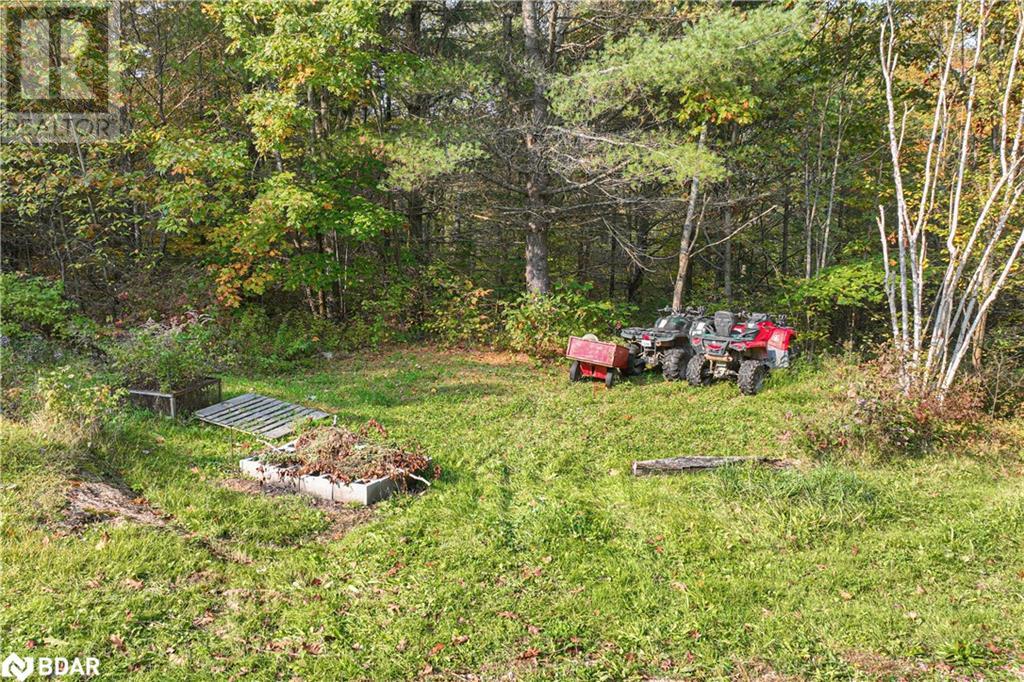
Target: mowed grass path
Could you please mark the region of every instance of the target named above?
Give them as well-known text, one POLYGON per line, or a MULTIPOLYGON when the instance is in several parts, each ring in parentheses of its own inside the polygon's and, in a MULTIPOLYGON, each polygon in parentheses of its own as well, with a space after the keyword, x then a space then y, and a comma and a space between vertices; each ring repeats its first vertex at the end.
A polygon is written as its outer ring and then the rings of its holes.
POLYGON ((393 351, 377 362, 344 358, 289 376, 257 379, 226 377, 226 395, 252 391, 321 407, 352 428, 373 417, 398 440, 419 443, 444 471, 429 492, 379 503, 369 521, 332 540, 330 518, 302 497, 254 495, 229 489, 246 436, 217 428, 131 414, 118 440, 90 465, 116 475, 172 519, 168 527, 96 524, 68 537, 54 532, 68 478, 49 463, 60 455, 21 427, 4 424, 2 560, 2 649, 40 656, 98 656, 106 679, 409 679, 421 675, 576 679, 669 678, 893 678, 909 675, 937 678, 972 672, 1007 680, 1024 670, 1024 469, 1020 454, 965 453, 886 465, 805 462, 793 442, 801 418, 823 408, 829 384, 824 372, 780 373, 759 397, 741 397, 733 384, 700 390, 650 377, 614 388, 566 382, 565 368, 495 355, 393 351), (788 470, 737 468, 680 477, 633 478, 631 460, 681 454, 799 456, 807 466, 788 470))

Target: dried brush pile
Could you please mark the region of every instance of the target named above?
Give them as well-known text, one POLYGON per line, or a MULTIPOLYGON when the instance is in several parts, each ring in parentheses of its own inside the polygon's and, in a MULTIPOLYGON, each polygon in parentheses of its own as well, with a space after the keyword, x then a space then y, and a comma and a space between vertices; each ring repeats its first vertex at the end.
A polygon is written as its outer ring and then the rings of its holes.
POLYGON ((322 475, 337 483, 348 484, 354 481, 362 481, 384 478, 402 481, 411 474, 417 477, 430 473, 437 479, 441 470, 417 450, 408 450, 387 441, 387 430, 373 419, 357 432, 336 426, 319 426, 304 432, 296 441, 292 452, 280 451, 273 452, 267 458, 271 463, 294 466, 288 473, 293 476, 322 475), (376 432, 377 437, 369 439, 370 432, 376 432))

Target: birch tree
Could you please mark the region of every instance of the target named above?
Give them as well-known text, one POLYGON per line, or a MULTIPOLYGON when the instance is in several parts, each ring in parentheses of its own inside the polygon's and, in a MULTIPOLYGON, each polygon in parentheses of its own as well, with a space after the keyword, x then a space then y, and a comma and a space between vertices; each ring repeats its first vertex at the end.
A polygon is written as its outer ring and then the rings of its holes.
POLYGON ((890 1, 880 29, 879 50, 887 111, 888 146, 892 164, 893 206, 880 205, 877 221, 882 249, 893 348, 901 362, 903 390, 933 390, 942 395, 948 392, 991 307, 1012 276, 1018 275, 1018 261, 1024 240, 1018 205, 1024 186, 1021 170, 1021 143, 1024 118, 1019 62, 1024 26, 1024 7, 1019 3, 994 3, 984 0, 969 4, 959 0, 942 27, 940 51, 924 81, 934 88, 926 118, 914 111, 900 85, 903 19, 890 1))

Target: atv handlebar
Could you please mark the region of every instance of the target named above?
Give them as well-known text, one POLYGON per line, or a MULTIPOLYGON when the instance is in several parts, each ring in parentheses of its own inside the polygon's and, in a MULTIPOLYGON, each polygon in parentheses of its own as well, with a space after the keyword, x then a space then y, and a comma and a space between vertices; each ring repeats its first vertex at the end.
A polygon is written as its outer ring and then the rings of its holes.
MULTIPOLYGON (((767 313, 763 313, 767 319, 772 321, 779 326, 787 326, 787 322, 788 320, 787 315, 783 314, 767 313)), ((744 309, 736 312, 737 318, 745 320, 749 319, 753 313, 744 309)))
MULTIPOLYGON (((681 314, 693 317, 704 317, 707 312, 707 306, 688 306, 681 309, 676 309, 666 305, 657 312, 668 314, 681 314)), ((780 326, 787 326, 788 318, 786 314, 763 313, 768 319, 773 321, 780 326)), ((735 311, 737 318, 744 320, 749 319, 753 313, 745 309, 735 311)))
POLYGON ((658 312, 671 314, 674 313, 680 313, 692 316, 703 316, 706 311, 706 306, 698 306, 696 307, 688 306, 680 310, 670 306, 666 306, 658 310, 658 312))

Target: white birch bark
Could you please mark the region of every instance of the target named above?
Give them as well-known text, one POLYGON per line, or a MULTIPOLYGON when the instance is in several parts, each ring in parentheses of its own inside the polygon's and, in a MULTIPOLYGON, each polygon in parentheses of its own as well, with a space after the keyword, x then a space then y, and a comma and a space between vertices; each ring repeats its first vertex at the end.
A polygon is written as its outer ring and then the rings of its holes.
POLYGON ((943 30, 943 56, 921 171, 907 183, 912 162, 904 158, 904 138, 914 139, 908 108, 899 106, 897 88, 899 53, 896 19, 891 1, 881 28, 879 47, 888 117, 887 124, 894 190, 896 271, 892 267, 885 206, 880 206, 878 223, 885 274, 884 288, 889 308, 893 344, 900 357, 905 390, 936 390, 943 396, 953 385, 965 355, 983 332, 986 316, 1010 277, 1024 247, 1024 228, 1014 214, 1024 189, 1020 150, 1024 120, 1024 101, 1014 99, 1013 94, 1021 91, 1018 75, 1024 29, 1021 5, 1016 6, 1013 47, 1000 56, 998 40, 988 37, 993 6, 985 0, 978 0, 965 14, 964 2, 958 2, 953 22, 943 30), (991 150, 990 135, 978 134, 974 113, 979 108, 997 111, 998 149, 991 150), (979 75, 1006 73, 995 102, 979 102, 979 75), (928 266, 944 269, 939 287, 928 287, 928 266), (971 224, 963 225, 962 214, 972 212, 966 202, 977 202, 977 214, 971 224))

